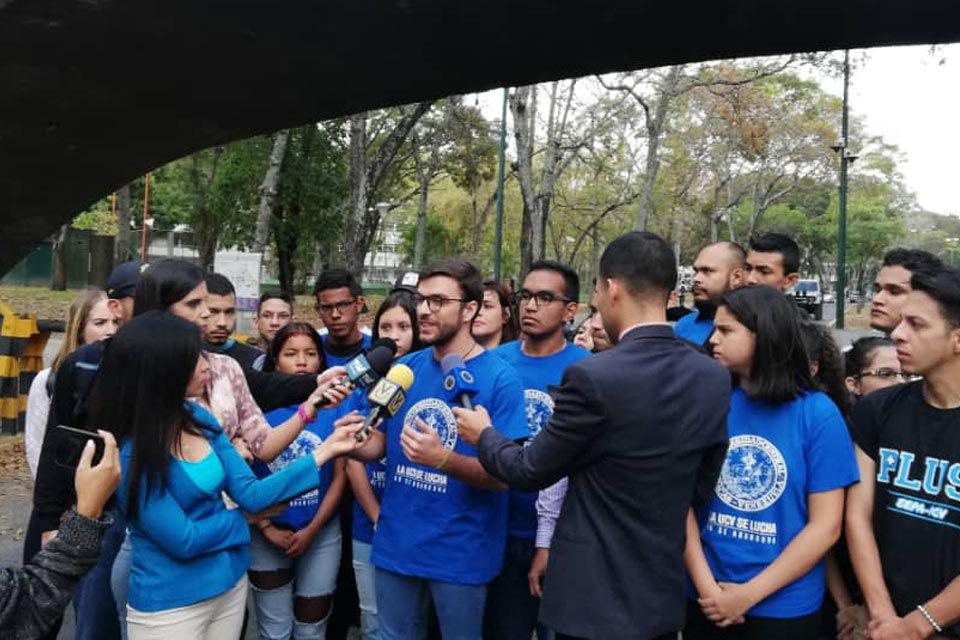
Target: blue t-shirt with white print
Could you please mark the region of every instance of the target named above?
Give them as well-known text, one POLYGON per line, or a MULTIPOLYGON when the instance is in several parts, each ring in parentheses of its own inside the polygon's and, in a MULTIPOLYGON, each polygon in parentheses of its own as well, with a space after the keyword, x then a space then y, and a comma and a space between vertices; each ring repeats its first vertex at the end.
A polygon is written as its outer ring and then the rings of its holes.
MULTIPOLYGON (((514 367, 523 381, 527 424, 526 443, 530 443, 547 423, 553 412, 554 405, 549 388, 560 384, 564 372, 568 366, 590 355, 588 351, 571 343, 566 343, 563 349, 555 354, 542 357, 529 356, 523 353, 521 340, 504 344, 492 351, 514 367)), ((509 494, 508 535, 532 540, 536 535, 537 520, 536 505, 537 492, 522 491, 511 488, 509 494)))
MULTIPOLYGON (((444 471, 412 463, 403 453, 400 442, 401 430, 407 425, 413 427, 417 416, 437 432, 445 447, 461 455, 477 456, 477 449, 458 438, 457 423, 451 407, 457 405, 443 386, 443 373, 432 349, 424 349, 398 360, 413 371, 414 381, 403 406, 394 417, 385 420, 381 427, 386 437, 386 480, 371 560, 378 567, 399 574, 459 584, 487 584, 501 569, 506 539, 507 492, 473 488, 444 471)), ((494 428, 513 441, 524 437, 528 431, 523 400, 523 385, 516 371, 497 356, 488 351, 466 361, 466 367, 475 377, 477 392, 472 401, 487 408, 494 428)))
MULTIPOLYGON (((255 459, 252 469, 257 476, 263 478, 291 464, 300 458, 309 455, 327 438, 332 434, 334 420, 339 416, 335 410, 318 410, 316 420, 304 428, 293 442, 271 462, 267 463, 255 459)), ((273 523, 295 530, 301 529, 311 522, 315 516, 324 497, 332 482, 333 476, 333 460, 330 460, 319 469, 320 483, 317 488, 295 497, 289 501, 289 506, 285 511, 271 519, 273 523)), ((275 409, 265 414, 265 418, 272 427, 280 426, 298 412, 298 405, 275 409)))
MULTIPOLYGON (((823 392, 805 392, 790 402, 775 404, 749 399, 741 388, 732 392, 727 420, 729 443, 725 461, 711 500, 698 514, 704 553, 716 581, 744 584, 769 566, 809 522, 808 494, 844 488, 860 480, 850 435, 844 420, 834 403, 823 392)), ((807 616, 821 608, 824 590, 824 565, 822 559, 804 575, 767 597, 748 611, 748 615, 776 618, 807 616)))
MULTIPOLYGON (((359 500, 354 499, 353 510, 352 539, 356 541, 371 544, 374 536, 374 525, 361 506, 359 500)), ((377 461, 363 463, 367 478, 377 502, 381 502, 386 478, 386 465, 385 458, 377 461)), ((368 413, 371 408, 367 399, 367 390, 359 389, 353 392, 344 402, 341 406, 343 416, 354 410, 364 415, 368 413)))

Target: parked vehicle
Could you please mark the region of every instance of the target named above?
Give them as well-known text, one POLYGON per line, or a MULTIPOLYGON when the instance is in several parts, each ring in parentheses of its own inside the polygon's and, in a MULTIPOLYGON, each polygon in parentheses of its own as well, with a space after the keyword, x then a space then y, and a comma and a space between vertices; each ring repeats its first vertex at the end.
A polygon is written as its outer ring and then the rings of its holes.
POLYGON ((823 298, 819 281, 814 279, 800 279, 788 294, 793 296, 798 307, 803 309, 813 316, 817 320, 821 320, 823 313, 823 298))

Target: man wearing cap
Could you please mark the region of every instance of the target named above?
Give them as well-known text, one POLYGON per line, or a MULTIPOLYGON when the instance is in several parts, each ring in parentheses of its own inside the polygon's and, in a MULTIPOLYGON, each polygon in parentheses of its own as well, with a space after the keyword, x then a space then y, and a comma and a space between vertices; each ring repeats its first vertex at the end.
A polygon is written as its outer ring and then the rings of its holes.
MULTIPOLYGON (((28 561, 44 545, 56 535, 62 515, 70 510, 75 501, 73 471, 57 464, 55 458, 62 441, 61 431, 52 427, 63 425, 83 428, 87 411, 87 401, 103 353, 104 343, 99 341, 81 346, 63 362, 58 373, 46 433, 41 451, 34 493, 34 505, 24 545, 24 562, 28 561)), ((76 617, 75 639, 111 640, 120 638, 120 628, 110 586, 110 568, 124 536, 125 522, 116 510, 112 509, 113 524, 105 533, 102 553, 97 563, 78 585, 74 598, 76 617)), ((106 287, 110 307, 116 314, 121 326, 132 317, 134 295, 139 276, 149 265, 139 260, 124 263, 116 267, 109 276, 106 287)))

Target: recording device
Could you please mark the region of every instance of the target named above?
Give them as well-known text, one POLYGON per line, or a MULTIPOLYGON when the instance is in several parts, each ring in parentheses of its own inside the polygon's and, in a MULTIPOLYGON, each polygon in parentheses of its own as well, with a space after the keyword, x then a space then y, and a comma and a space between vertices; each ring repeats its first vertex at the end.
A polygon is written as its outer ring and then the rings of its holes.
POLYGON ((399 364, 391 368, 385 377, 380 379, 367 395, 367 400, 371 406, 371 410, 366 417, 361 430, 356 435, 357 441, 362 441, 368 434, 374 423, 382 417, 395 415, 405 401, 405 393, 413 385, 414 375, 411 369, 405 365, 399 364))
POLYGON ((464 359, 459 354, 448 354, 441 361, 441 367, 444 375, 443 384, 445 390, 453 400, 457 402, 464 408, 468 410, 473 410, 472 398, 477 392, 474 375, 466 367, 464 359))
POLYGON ((104 455, 105 445, 103 437, 97 433, 63 425, 56 425, 56 429, 60 430, 60 436, 54 451, 54 462, 59 466, 70 469, 77 469, 86 441, 93 440, 95 448, 92 464, 97 465, 104 455))
MULTIPOLYGON (((358 355, 345 364, 347 380, 337 386, 342 388, 350 385, 361 388, 366 388, 375 384, 390 367, 397 349, 396 344, 391 338, 380 338, 374 342, 366 352, 358 355)), ((316 408, 321 408, 331 403, 325 396, 315 403, 316 408)))

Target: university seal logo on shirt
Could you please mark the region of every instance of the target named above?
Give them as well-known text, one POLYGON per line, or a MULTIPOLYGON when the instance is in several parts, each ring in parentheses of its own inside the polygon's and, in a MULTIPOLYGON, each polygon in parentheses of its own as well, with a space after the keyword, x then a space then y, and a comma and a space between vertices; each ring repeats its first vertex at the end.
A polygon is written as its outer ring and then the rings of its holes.
POLYGON ((418 429, 413 420, 418 417, 437 432, 443 445, 448 449, 453 450, 458 440, 458 430, 455 416, 449 406, 442 400, 435 398, 426 398, 415 403, 407 412, 404 418, 403 426, 418 429))
MULTIPOLYGON (((272 474, 285 468, 300 458, 309 455, 322 444, 322 440, 319 436, 312 432, 304 430, 300 432, 296 439, 273 460, 266 465, 272 474)), ((289 501, 294 506, 304 506, 317 500, 319 490, 315 488, 289 501)))
POLYGON ((547 423, 553 412, 554 408, 554 402, 550 395, 538 389, 526 389, 524 393, 527 422, 530 430, 530 436, 527 443, 533 440, 547 423))
POLYGON ((716 494, 723 503, 735 509, 748 512, 756 512, 768 508, 780 498, 786 487, 788 475, 787 467, 782 454, 770 441, 755 435, 739 435, 731 438, 725 461, 716 488, 716 494))

